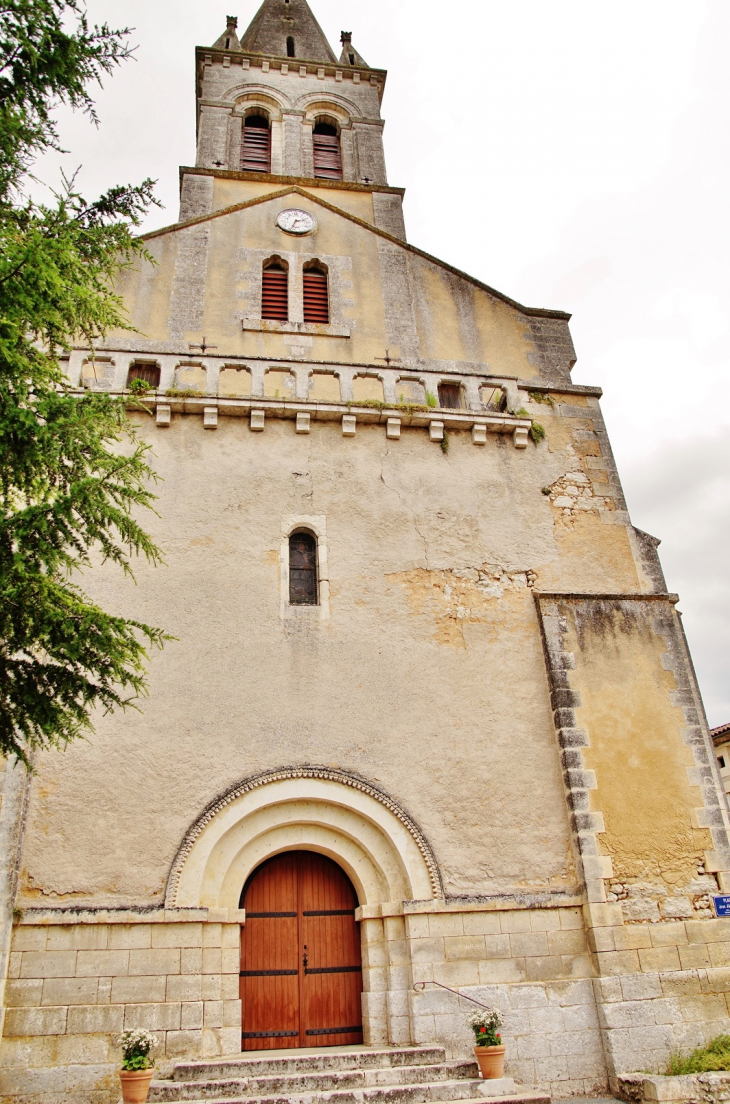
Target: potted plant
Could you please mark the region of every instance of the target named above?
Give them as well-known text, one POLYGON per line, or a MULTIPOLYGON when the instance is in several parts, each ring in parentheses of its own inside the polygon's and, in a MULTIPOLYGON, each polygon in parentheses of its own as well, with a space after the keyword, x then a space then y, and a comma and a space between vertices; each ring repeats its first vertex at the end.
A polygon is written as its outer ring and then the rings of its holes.
POLYGON ((157 1037, 143 1028, 125 1032, 119 1037, 118 1042, 122 1049, 122 1067, 120 1074, 124 1104, 145 1104, 153 1074, 154 1060, 149 1053, 159 1045, 157 1037))
POLYGON ((474 1050, 479 1066, 482 1078, 491 1079, 502 1078, 504 1074, 504 1064, 506 1047, 502 1044, 501 1037, 497 1030, 502 1024, 500 1013, 495 1008, 485 1008, 483 1011, 476 1012, 469 1017, 469 1024, 474 1032, 475 1040, 474 1050))

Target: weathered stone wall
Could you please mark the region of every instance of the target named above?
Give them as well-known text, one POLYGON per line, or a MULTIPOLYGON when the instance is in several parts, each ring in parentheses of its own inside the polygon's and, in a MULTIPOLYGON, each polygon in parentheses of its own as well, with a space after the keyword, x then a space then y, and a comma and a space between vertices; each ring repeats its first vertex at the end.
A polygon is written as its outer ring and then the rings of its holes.
MULTIPOLYGON (((118 1094, 116 1033, 142 1026, 159 1035, 158 1069, 165 1076, 177 1060, 235 1053, 239 1050, 241 1005, 238 999, 239 926, 212 922, 170 920, 170 912, 127 922, 86 923, 43 923, 28 916, 15 932, 8 992, 7 1028, 0 1050, 0 1092, 3 1100, 59 1104, 115 1104, 118 1094)), ((475 911, 452 905, 448 912, 391 916, 362 920, 366 1042, 377 1046, 439 1041, 454 1058, 471 1053, 466 1018, 475 1006, 451 992, 433 987, 416 994, 413 982, 437 980, 480 1001, 496 1004, 503 1013, 509 1075, 568 1095, 604 1090, 606 1081, 592 983, 580 908, 475 911), (368 1029, 377 1023, 379 1035, 368 1029)))
MULTIPOLYGON (((287 186, 281 189, 269 184, 266 192, 217 211, 193 225, 175 226, 147 237, 146 243, 157 264, 132 268, 120 278, 120 288, 137 334, 111 334, 108 347, 144 352, 188 354, 189 346, 204 336, 220 357, 306 360, 381 368, 386 352, 400 366, 448 377, 453 373, 496 376, 541 384, 555 379, 554 369, 546 369, 540 346, 560 329, 569 343, 568 316, 557 312, 531 312, 403 243, 396 193, 382 193, 389 204, 375 203, 376 193, 287 186), (300 289, 291 284, 289 322, 258 329, 243 324, 242 300, 247 301, 246 318, 261 315, 261 296, 254 294, 262 260, 285 252, 296 254, 300 265, 326 257, 338 259, 330 275, 330 296, 346 305, 344 327, 312 326, 303 342, 299 326, 300 289), (302 236, 285 234, 275 225, 279 213, 293 207, 308 211, 317 223, 313 233, 302 236), (398 238, 384 237, 370 222, 386 219, 398 238), (548 336, 530 323, 537 317, 550 324, 548 336), (259 271, 252 272, 247 257, 258 256, 259 271)), ((217 178, 213 195, 228 197, 234 185, 260 190, 264 185, 217 178)), ((185 204, 205 203, 188 182, 204 178, 186 176, 185 204)), ((565 362, 564 383, 570 383, 565 362)))
POLYGON ((616 1087, 617 1074, 639 1070, 661 1072, 666 1069, 671 1054, 680 1050, 686 1053, 708 1042, 717 1034, 727 1034, 730 1000, 730 920, 719 919, 652 924, 640 923, 600 928, 591 933, 591 943, 596 949, 594 957, 601 976, 594 981, 608 1069, 612 1087, 616 1087))
POLYGON ((114 1041, 118 1032, 143 1026, 159 1036, 158 1065, 163 1074, 181 1056, 214 1056, 240 1049, 241 1006, 237 994, 240 957, 240 928, 236 925, 194 922, 166 922, 159 912, 151 923, 143 920, 116 923, 107 917, 107 923, 21 924, 14 933, 6 998, 8 1007, 0 1053, 0 1092, 3 1100, 36 1101, 40 1104, 115 1104, 119 1096, 119 1050, 114 1041))
MULTIPOLYGON (((492 436, 479 448, 468 431, 451 431, 447 458, 424 428, 405 428, 395 442, 381 425, 361 425, 354 438, 344 438, 339 423, 313 422, 310 434, 296 434, 293 420, 269 417, 263 433, 251 433, 248 418, 220 417, 216 432, 205 432, 201 417, 175 415, 168 431, 138 413, 139 432, 152 443, 160 476, 159 519, 149 519, 167 562, 158 572, 141 565, 136 586, 104 568, 85 580, 92 593, 107 604, 166 627, 178 639, 152 658, 150 694, 140 712, 101 719, 93 740, 40 760, 26 839, 21 904, 156 904, 176 849, 191 822, 217 794, 257 771, 302 763, 332 762, 380 784, 411 812, 437 852, 448 894, 479 894, 543 889, 574 890, 576 877, 533 593, 546 577, 570 590, 585 577, 573 575, 572 534, 542 489, 575 461, 553 442, 516 450, 510 437, 492 436), (281 544, 285 518, 327 517, 330 620, 281 618, 281 544), (115 848, 110 851, 88 794, 106 786, 105 815, 114 826, 115 848), (145 770, 140 778, 132 748, 144 749, 145 770), (54 800, 42 804, 41 795, 50 785, 54 800), (205 755, 205 772, 193 766, 205 755)), ((638 582, 624 528, 605 527, 625 541, 603 541, 589 564, 597 590, 607 577, 638 582)))

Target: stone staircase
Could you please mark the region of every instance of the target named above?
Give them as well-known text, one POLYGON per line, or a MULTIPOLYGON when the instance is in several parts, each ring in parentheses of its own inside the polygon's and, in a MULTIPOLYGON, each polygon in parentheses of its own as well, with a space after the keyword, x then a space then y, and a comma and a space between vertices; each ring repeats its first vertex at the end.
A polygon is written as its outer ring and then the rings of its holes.
POLYGON ((550 1104, 550 1095, 517 1088, 511 1078, 484 1081, 479 1077, 477 1064, 470 1060, 447 1061, 444 1050, 438 1046, 380 1049, 330 1049, 298 1053, 259 1052, 255 1055, 177 1064, 170 1080, 152 1081, 148 1101, 152 1104, 179 1101, 204 1104, 428 1104, 432 1102, 453 1101, 469 1104, 497 1101, 501 1104, 550 1104))

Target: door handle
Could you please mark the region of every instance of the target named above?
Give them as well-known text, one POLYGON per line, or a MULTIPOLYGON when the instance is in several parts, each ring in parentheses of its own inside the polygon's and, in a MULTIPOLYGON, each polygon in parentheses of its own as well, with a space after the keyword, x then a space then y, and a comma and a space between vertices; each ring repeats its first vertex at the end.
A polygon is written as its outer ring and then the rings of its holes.
POLYGON ((305 947, 303 955, 303 968, 305 972, 306 972, 308 965, 308 956, 306 947, 305 947))

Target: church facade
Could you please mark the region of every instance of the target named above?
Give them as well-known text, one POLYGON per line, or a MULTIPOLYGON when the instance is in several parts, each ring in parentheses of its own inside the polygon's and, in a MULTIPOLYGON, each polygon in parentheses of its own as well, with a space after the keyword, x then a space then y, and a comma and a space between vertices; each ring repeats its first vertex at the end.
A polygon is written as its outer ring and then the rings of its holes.
POLYGON ((0 1047, 0 1097, 5 1101, 110 1104, 118 1098, 116 1033, 143 1025, 158 1034, 163 1075, 179 1061, 286 1047, 440 1045, 456 1058, 471 1050, 463 994, 501 1008, 509 1075, 562 1096, 605 1090, 617 1073, 663 1067, 674 1049, 699 1045, 728 1027, 730 920, 715 916, 714 897, 730 890, 727 804, 676 602, 665 586, 654 539, 631 524, 600 411, 600 389, 571 383, 574 353, 565 312, 528 308, 407 243, 400 189, 387 184, 381 108, 387 73, 367 65, 346 33, 337 58, 305 0, 266 0, 241 38, 233 17, 214 46, 196 52, 197 165, 181 169, 180 221, 145 238, 153 259, 124 274, 120 285, 135 332, 113 333, 95 355, 75 348, 66 367, 73 386, 123 394, 136 379, 148 386, 130 417, 155 454, 159 516, 145 521, 166 556, 163 567, 138 567, 136 585, 101 566, 83 584, 106 607, 163 627, 175 637, 150 663, 150 692, 136 710, 98 718, 93 738, 38 759, 32 779, 8 763, 2 775, 3 1026, 0 1047))

